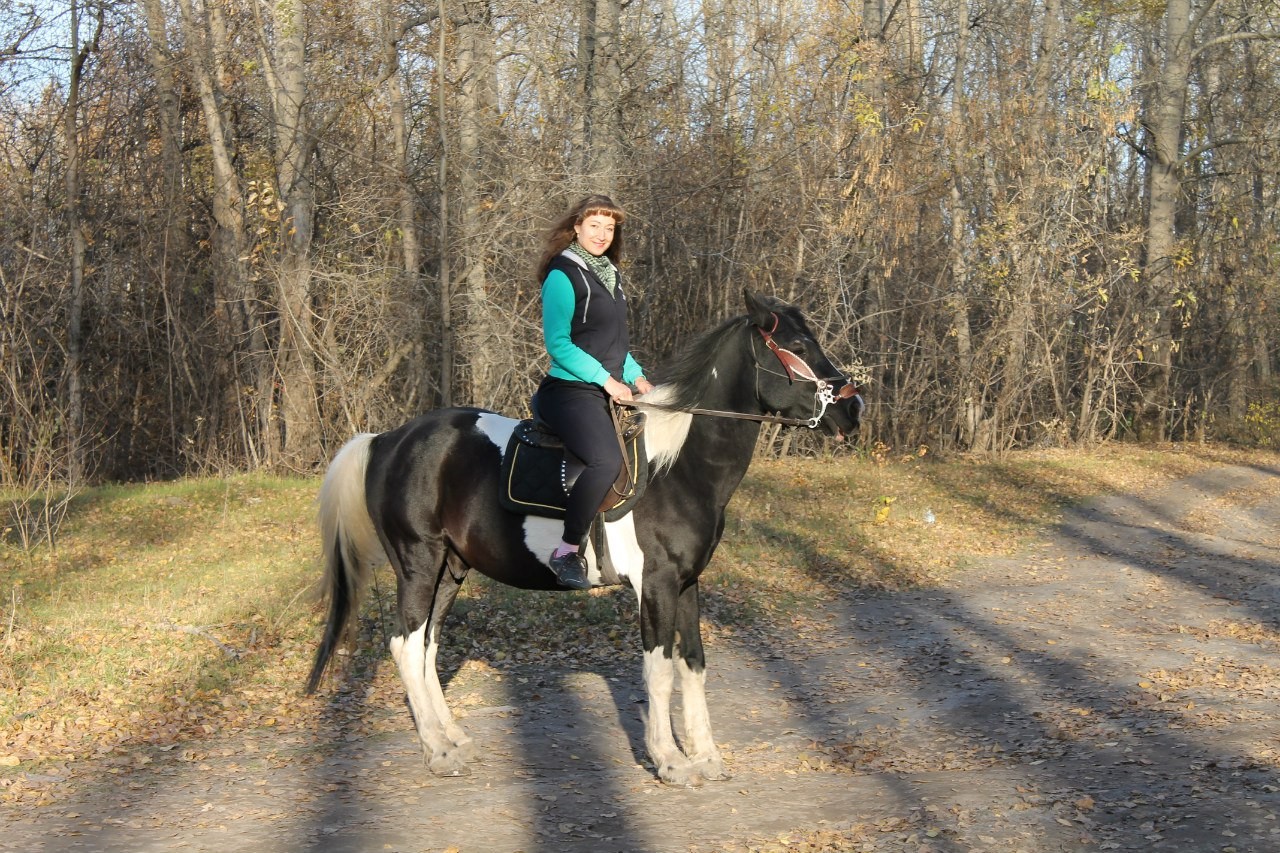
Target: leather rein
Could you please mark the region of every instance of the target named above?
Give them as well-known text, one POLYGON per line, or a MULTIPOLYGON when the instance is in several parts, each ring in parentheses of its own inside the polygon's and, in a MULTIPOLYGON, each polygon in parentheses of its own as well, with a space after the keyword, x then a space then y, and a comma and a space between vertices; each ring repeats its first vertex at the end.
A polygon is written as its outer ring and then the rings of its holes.
POLYGON ((832 378, 820 378, 801 357, 779 345, 772 337, 780 322, 775 312, 773 328, 768 331, 759 326, 755 327, 763 339, 765 346, 777 356, 785 373, 779 374, 755 363, 757 373, 762 371, 776 375, 785 375, 791 383, 798 380, 816 383, 815 406, 817 412, 812 418, 790 418, 774 415, 758 415, 731 411, 697 408, 686 408, 657 403, 648 403, 638 400, 618 401, 616 405, 644 409, 650 409, 795 426, 804 426, 812 429, 817 427, 827 408, 834 403, 856 397, 860 390, 844 376, 834 377, 841 382, 838 386, 833 383, 832 378))

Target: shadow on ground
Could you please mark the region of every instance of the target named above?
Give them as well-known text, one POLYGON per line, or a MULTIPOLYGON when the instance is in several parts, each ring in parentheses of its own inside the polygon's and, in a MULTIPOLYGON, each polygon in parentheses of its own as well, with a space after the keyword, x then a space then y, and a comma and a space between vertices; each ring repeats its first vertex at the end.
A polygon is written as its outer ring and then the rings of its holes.
POLYGON ((199 758, 156 752, 150 764, 90 779, 73 799, 30 814, 5 813, 0 849, 135 851, 183 850, 470 851, 744 851, 757 849, 891 851, 1280 850, 1276 699, 1280 659, 1280 552, 1269 522, 1280 510, 1276 471, 1242 466, 1215 469, 1152 494, 1100 500, 1068 513, 1047 542, 1015 558, 983 560, 938 587, 878 595, 843 583, 828 561, 811 579, 822 602, 807 620, 763 630, 710 625, 708 689, 715 729, 736 778, 697 789, 664 788, 643 759, 643 692, 639 657, 451 669, 446 692, 477 744, 471 776, 440 779, 428 774, 404 707, 372 699, 378 668, 354 669, 329 690, 322 743, 290 743, 266 731, 203 747, 199 758))

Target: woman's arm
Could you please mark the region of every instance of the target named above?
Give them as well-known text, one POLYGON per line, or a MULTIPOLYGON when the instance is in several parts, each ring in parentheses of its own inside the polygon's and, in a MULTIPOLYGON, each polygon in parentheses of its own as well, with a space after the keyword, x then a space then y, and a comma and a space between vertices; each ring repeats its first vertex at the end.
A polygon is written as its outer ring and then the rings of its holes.
POLYGON ((607 371, 600 362, 575 344, 571 338, 571 326, 576 300, 573 287, 566 274, 559 270, 552 270, 545 279, 542 288, 542 321, 545 346, 554 366, 567 373, 579 381, 590 382, 603 388, 610 377, 607 371))

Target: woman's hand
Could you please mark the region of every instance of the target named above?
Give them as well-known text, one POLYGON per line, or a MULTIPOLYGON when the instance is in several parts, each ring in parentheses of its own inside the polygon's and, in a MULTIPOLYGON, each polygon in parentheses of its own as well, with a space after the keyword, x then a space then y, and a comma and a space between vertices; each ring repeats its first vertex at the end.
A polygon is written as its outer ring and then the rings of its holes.
POLYGON ((605 382, 603 389, 613 402, 630 401, 634 398, 630 387, 611 376, 605 382))
POLYGON ((652 392, 655 386, 644 377, 642 376, 635 381, 635 387, 639 394, 643 395, 652 392))

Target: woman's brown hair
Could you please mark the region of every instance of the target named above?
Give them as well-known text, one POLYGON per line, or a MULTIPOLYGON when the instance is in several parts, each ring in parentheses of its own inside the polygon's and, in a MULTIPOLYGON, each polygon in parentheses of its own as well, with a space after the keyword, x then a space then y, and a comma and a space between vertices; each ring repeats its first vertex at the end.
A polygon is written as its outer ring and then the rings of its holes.
POLYGON ((544 280, 552 260, 571 244, 576 238, 575 227, 589 216, 600 215, 612 218, 616 224, 613 239, 605 254, 616 266, 621 262, 623 244, 623 225, 627 215, 608 195, 594 194, 585 197, 576 204, 548 231, 544 245, 544 251, 539 262, 537 278, 539 285, 544 280))

